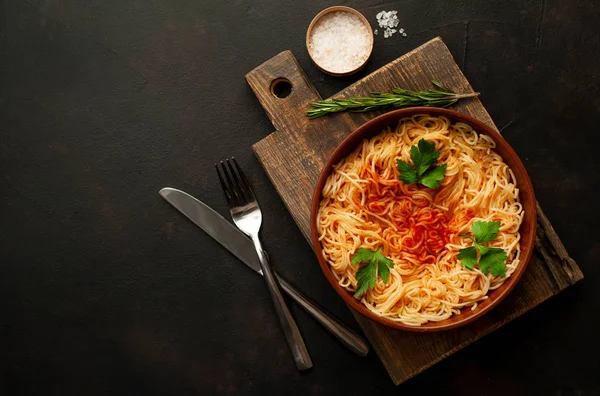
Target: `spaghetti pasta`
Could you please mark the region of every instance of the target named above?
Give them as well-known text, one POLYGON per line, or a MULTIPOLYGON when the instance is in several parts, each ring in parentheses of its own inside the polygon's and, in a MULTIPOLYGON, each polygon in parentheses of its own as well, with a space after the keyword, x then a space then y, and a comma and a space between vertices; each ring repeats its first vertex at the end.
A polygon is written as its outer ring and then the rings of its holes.
POLYGON ((388 129, 363 142, 350 154, 336 165, 325 184, 317 218, 317 226, 323 254, 339 284, 350 292, 356 290, 358 265, 351 264, 352 255, 359 248, 381 251, 394 262, 387 284, 379 277, 375 287, 362 295, 361 302, 377 315, 409 325, 421 325, 431 321, 441 321, 449 318, 465 307, 475 309, 478 303, 486 298, 489 291, 498 288, 519 266, 520 244, 519 229, 524 215, 514 174, 494 150, 495 142, 487 136, 477 134, 469 124, 451 122, 448 118, 417 115, 401 120, 395 129, 388 129), (459 249, 473 245, 463 234, 470 234, 470 226, 477 220, 502 222, 496 239, 488 245, 501 248, 507 253, 506 277, 485 276, 479 269, 470 270, 463 267, 457 257, 459 249), (421 186, 405 184, 398 179, 396 159, 410 160, 410 147, 422 139, 433 143, 440 152, 438 162, 447 164, 445 177, 438 189, 433 190, 421 186))

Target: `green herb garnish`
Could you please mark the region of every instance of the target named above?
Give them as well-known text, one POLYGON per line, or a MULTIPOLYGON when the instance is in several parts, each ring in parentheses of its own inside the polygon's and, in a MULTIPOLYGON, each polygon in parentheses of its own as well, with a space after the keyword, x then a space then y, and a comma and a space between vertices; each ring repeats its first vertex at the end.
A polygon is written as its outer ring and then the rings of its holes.
POLYGON ((380 249, 376 251, 372 251, 364 248, 359 248, 354 254, 351 260, 352 264, 369 263, 366 265, 361 267, 357 272, 356 277, 358 281, 357 288, 354 297, 359 298, 369 289, 374 289, 378 273, 386 284, 389 278, 389 269, 394 267, 391 260, 383 255, 380 249))
POLYGON ((438 159, 440 152, 435 149, 435 145, 423 139, 418 142, 418 146, 413 145, 410 150, 413 166, 403 160, 397 159, 397 165, 399 173, 399 179, 407 184, 421 184, 428 188, 437 189, 440 185, 440 181, 443 180, 447 164, 438 165, 432 167, 433 163, 438 159))
POLYGON ((447 107, 464 98, 476 97, 480 93, 456 94, 441 83, 432 80, 433 85, 439 89, 434 89, 419 91, 415 91, 398 88, 394 88, 391 93, 379 92, 371 93, 371 97, 353 97, 345 99, 337 99, 325 100, 309 103, 313 108, 305 112, 308 118, 313 119, 333 113, 348 111, 353 112, 364 112, 387 107, 394 107, 398 108, 419 106, 438 107, 447 107))
POLYGON ((497 221, 484 222, 478 221, 472 225, 472 230, 474 238, 468 235, 461 235, 474 241, 474 246, 461 249, 458 254, 458 258, 463 266, 472 270, 477 263, 479 268, 486 276, 490 272, 495 276, 505 277, 506 273, 506 261, 508 258, 504 250, 500 248, 481 246, 482 243, 490 242, 496 238, 501 223, 497 221))

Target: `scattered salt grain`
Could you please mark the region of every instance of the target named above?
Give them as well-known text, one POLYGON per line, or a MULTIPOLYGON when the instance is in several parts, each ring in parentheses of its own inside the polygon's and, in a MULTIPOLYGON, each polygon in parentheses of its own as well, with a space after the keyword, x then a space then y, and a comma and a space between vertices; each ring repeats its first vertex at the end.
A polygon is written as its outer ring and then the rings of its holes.
POLYGON ((384 29, 383 32, 384 38, 388 38, 397 32, 401 34, 405 37, 407 36, 403 28, 397 29, 399 22, 397 15, 397 11, 380 11, 376 16, 377 21, 380 28, 384 29))
POLYGON ((315 24, 309 39, 308 50, 314 62, 323 69, 335 73, 348 73, 360 67, 369 57, 372 45, 373 37, 368 26, 355 14, 344 11, 336 11, 324 15, 315 24))

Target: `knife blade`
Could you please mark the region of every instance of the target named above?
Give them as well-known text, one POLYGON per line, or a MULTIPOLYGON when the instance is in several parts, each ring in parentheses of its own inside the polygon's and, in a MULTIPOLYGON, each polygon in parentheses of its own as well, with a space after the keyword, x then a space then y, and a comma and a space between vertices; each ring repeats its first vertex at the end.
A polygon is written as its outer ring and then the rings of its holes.
MULTIPOLYGON (((246 265, 262 276, 262 271, 258 257, 251 240, 236 227, 207 205, 183 191, 167 187, 159 191, 160 195, 169 203, 233 254, 246 265)), ((277 278, 283 291, 285 292, 353 352, 362 357, 366 356, 369 350, 367 342, 361 337, 296 289, 276 273, 277 278)))
POLYGON ((181 190, 167 187, 160 190, 160 195, 168 202, 209 235, 223 246, 244 263, 255 271, 262 275, 262 271, 256 251, 251 240, 236 227, 207 205, 181 190))

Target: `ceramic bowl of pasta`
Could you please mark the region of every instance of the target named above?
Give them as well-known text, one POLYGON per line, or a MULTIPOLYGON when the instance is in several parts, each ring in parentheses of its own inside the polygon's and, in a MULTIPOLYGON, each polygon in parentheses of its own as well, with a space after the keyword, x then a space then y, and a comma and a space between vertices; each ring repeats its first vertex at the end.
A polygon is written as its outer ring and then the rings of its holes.
POLYGON ((513 289, 525 271, 533 250, 536 232, 536 202, 530 178, 516 153, 496 131, 477 119, 449 109, 419 107, 393 111, 370 120, 347 137, 335 150, 322 171, 313 194, 310 220, 313 245, 323 272, 338 294, 354 309, 370 319, 398 329, 421 332, 447 330, 469 323, 492 309, 513 289))

